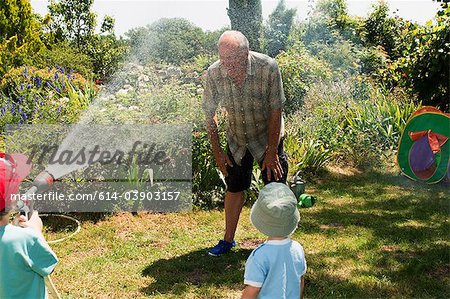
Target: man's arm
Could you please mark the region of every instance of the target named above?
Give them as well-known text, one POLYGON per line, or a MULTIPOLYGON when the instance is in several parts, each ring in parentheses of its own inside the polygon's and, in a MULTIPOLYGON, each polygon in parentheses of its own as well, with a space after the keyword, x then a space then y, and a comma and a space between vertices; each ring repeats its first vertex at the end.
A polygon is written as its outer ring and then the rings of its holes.
POLYGON ((280 141, 281 127, 281 109, 270 110, 269 121, 268 144, 262 165, 262 170, 267 169, 267 176, 270 181, 272 172, 276 181, 282 177, 283 171, 279 162, 278 155, 278 146, 280 141))
POLYGON ((217 117, 216 112, 211 114, 207 115, 206 120, 207 131, 208 135, 211 145, 213 154, 217 165, 219 169, 223 174, 224 176, 228 176, 227 165, 231 167, 233 166, 231 161, 228 156, 223 150, 220 145, 217 117))
POLYGON ((259 294, 260 288, 248 285, 247 285, 243 291, 241 298, 242 299, 253 299, 257 298, 258 294, 259 294))
POLYGON ((305 283, 304 280, 304 276, 301 277, 300 286, 301 286, 300 293, 300 299, 303 299, 303 295, 305 283))

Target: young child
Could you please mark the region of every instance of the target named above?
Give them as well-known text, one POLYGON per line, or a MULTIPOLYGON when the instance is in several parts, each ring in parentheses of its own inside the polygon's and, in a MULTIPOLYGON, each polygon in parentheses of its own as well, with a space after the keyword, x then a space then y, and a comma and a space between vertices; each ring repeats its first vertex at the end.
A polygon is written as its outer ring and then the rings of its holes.
POLYGON ((13 155, 6 155, 0 152, 0 298, 31 298, 36 299, 47 298, 47 293, 45 285, 44 278, 52 272, 57 263, 57 257, 50 248, 44 238, 42 232, 43 224, 36 211, 32 215, 28 221, 24 216, 16 216, 15 221, 17 225, 13 225, 9 223, 10 215, 14 207, 14 203, 10 199, 10 195, 18 191, 18 185, 28 174, 26 170, 27 166, 21 156, 17 155, 15 160, 13 155))
POLYGON ((303 247, 297 242, 290 239, 290 235, 296 230, 300 217, 297 207, 296 197, 286 184, 278 183, 270 183, 262 188, 258 198, 252 208, 250 218, 253 225, 262 233, 269 237, 267 241, 255 249, 250 255, 246 263, 244 278, 245 288, 241 298, 245 299, 256 298, 280 299, 303 298, 304 277, 307 267, 303 247))

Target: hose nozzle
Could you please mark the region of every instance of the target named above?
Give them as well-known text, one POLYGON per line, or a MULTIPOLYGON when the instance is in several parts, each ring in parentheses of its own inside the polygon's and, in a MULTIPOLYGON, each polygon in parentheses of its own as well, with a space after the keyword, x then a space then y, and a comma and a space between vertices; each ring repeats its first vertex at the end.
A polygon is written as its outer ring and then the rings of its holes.
POLYGON ((33 182, 33 186, 25 193, 25 197, 29 203, 27 204, 22 201, 18 201, 18 206, 21 215, 25 215, 29 219, 33 211, 33 200, 31 200, 31 196, 36 193, 41 193, 47 191, 53 184, 55 179, 53 175, 47 171, 43 171, 37 176, 33 182))

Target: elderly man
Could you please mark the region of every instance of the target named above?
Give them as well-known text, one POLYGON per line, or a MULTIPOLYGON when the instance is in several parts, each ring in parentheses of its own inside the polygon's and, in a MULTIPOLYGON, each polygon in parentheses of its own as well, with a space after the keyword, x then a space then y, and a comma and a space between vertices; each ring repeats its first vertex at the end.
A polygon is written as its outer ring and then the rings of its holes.
POLYGON ((283 131, 282 106, 285 99, 282 84, 281 76, 275 60, 265 55, 250 51, 247 38, 241 33, 237 31, 226 31, 221 36, 218 43, 219 60, 207 69, 203 108, 206 114, 206 125, 216 164, 225 177, 227 188, 225 196, 225 238, 207 252, 211 255, 219 256, 230 251, 235 245, 234 237, 244 200, 243 193, 251 184, 253 161, 256 160, 262 169, 263 180, 266 185, 269 181, 286 182, 288 165, 282 142, 283 131), (227 110, 227 149, 226 153, 220 146, 217 122, 216 110, 219 104, 227 110))

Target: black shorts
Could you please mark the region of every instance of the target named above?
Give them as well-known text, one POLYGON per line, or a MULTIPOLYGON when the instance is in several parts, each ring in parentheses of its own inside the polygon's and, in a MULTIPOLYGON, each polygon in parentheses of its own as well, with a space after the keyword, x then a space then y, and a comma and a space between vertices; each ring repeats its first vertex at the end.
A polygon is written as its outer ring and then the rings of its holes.
MULTIPOLYGON (((242 159, 241 165, 237 165, 229 149, 228 148, 227 153, 234 166, 233 167, 227 166, 228 175, 225 179, 227 186, 227 191, 235 193, 236 192, 244 191, 249 188, 251 184, 252 176, 253 165, 254 159, 248 149, 242 159)), ((278 146, 278 155, 282 170, 283 170, 283 174, 280 180, 274 180, 273 173, 271 176, 272 182, 279 182, 286 183, 288 172, 288 163, 286 154, 283 147, 283 140, 282 138, 278 146)), ((262 177, 265 185, 269 183, 267 176, 267 170, 262 171, 262 177)), ((258 164, 261 168, 262 161, 258 164)))

